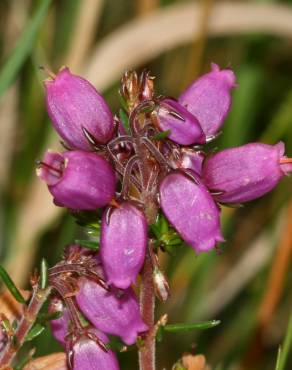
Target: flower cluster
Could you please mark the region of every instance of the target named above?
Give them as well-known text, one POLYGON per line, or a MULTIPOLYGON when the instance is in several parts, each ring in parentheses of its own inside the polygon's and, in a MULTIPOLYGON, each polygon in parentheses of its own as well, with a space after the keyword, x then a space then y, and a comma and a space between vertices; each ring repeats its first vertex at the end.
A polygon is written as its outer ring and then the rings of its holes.
POLYGON ((118 365, 114 353, 105 346, 108 341, 106 334, 118 335, 127 345, 135 343, 138 334, 149 330, 140 317, 138 301, 130 285, 135 284, 144 263, 145 256, 149 254, 153 264, 153 274, 159 298, 166 299, 168 286, 157 266, 156 252, 149 243, 148 225, 154 224, 160 209, 181 238, 197 252, 207 251, 215 247, 216 243, 224 241, 220 227, 220 204, 238 204, 260 197, 275 187, 281 178, 292 170, 291 160, 285 157, 283 143, 272 145, 253 143, 208 155, 203 150, 203 145, 215 139, 230 109, 231 103, 231 90, 236 86, 234 72, 230 69, 221 70, 213 63, 211 71, 192 83, 177 99, 155 96, 153 86, 153 79, 148 72, 143 72, 139 79, 135 72, 128 72, 123 76, 121 94, 127 110, 124 120, 114 117, 104 99, 88 81, 71 73, 68 68, 64 68, 55 76, 45 81, 47 109, 56 130, 63 140, 66 151, 62 153, 48 151, 38 165, 37 175, 46 182, 56 205, 80 212, 103 208, 100 231, 100 250, 98 255, 73 245, 69 253, 51 275, 51 284, 62 298, 55 298, 51 303, 51 311, 63 311, 63 316, 51 322, 55 336, 66 347, 70 363, 74 369, 91 369, 98 360, 99 369, 117 369, 118 365), (80 320, 80 311, 90 324, 85 329, 80 320))

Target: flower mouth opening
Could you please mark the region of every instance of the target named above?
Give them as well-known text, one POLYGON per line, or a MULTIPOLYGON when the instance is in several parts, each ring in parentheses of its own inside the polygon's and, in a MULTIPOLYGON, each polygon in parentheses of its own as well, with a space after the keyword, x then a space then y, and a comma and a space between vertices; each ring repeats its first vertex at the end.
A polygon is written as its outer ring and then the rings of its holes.
POLYGON ((43 161, 37 161, 37 175, 50 186, 57 184, 60 180, 62 178, 64 170, 66 166, 66 161, 64 157, 59 153, 48 151, 43 161))

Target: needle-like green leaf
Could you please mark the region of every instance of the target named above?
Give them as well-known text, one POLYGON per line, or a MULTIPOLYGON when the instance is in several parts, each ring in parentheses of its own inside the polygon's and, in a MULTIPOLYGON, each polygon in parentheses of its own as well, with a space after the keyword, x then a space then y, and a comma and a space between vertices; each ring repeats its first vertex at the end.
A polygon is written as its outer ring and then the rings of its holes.
POLYGON ((0 265, 0 276, 2 279, 4 283, 13 296, 19 303, 24 304, 26 303, 26 301, 14 283, 5 269, 0 265))

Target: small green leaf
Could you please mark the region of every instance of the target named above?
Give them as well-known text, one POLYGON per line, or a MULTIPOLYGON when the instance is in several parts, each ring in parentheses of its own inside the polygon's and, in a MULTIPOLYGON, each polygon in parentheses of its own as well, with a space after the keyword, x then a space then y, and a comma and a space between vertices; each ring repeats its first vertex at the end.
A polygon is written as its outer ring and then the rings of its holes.
POLYGON ((13 368, 13 370, 22 370, 25 366, 32 358, 30 353, 24 356, 22 356, 22 357, 18 363, 13 368))
POLYGON ((40 274, 40 285, 41 289, 46 289, 48 281, 48 265, 47 261, 43 258, 41 261, 40 274))
POLYGON ((9 275, 4 268, 0 265, 0 276, 8 289, 13 296, 19 303, 26 304, 26 301, 12 280, 9 275))
POLYGON ((159 327, 156 333, 156 338, 157 342, 162 342, 163 338, 163 326, 159 326, 159 327))
POLYGON ((76 239, 75 242, 75 243, 80 245, 86 248, 96 251, 99 249, 99 243, 94 241, 84 240, 80 239, 76 239))
POLYGON ((126 101, 122 95, 120 93, 119 95, 119 100, 121 105, 125 112, 129 111, 128 110, 128 106, 126 101))
POLYGON ((5 332, 8 333, 13 331, 12 325, 10 323, 8 319, 1 318, 1 324, 5 332))
POLYGON ((17 329, 18 323, 16 319, 14 321, 13 319, 12 326, 13 331, 15 331, 17 329))
POLYGON ((35 323, 37 324, 34 324, 30 331, 28 333, 25 339, 26 342, 32 340, 38 336, 44 331, 45 327, 39 323, 35 323))
POLYGON ((166 138, 171 134, 171 130, 167 130, 165 131, 161 131, 163 132, 156 134, 154 137, 153 135, 153 140, 157 141, 162 140, 166 138))
POLYGON ((168 332, 182 332, 194 330, 198 329, 203 330, 207 329, 212 328, 220 324, 220 320, 210 320, 212 321, 198 322, 200 323, 190 324, 169 324, 164 326, 163 329, 168 332))
POLYGON ((55 311, 57 312, 47 313, 40 313, 37 318, 38 322, 44 324, 49 321, 58 319, 63 316, 63 312, 61 311, 55 311))
POLYGON ((127 114, 124 109, 120 109, 119 112, 119 117, 127 133, 130 133, 129 118, 127 114))
POLYGON ((38 9, 18 41, 18 42, 5 64, 1 69, 0 76, 0 96, 4 93, 6 89, 10 86, 22 65, 31 52, 33 47, 41 25, 43 24, 43 21, 49 7, 51 0, 42 0, 38 9))

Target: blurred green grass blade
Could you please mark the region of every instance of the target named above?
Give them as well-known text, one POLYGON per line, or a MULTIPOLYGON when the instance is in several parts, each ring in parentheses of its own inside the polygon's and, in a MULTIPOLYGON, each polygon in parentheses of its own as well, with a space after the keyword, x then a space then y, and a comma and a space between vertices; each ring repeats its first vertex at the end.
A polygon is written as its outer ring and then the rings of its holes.
POLYGON ((9 275, 4 268, 0 265, 0 276, 2 279, 4 283, 13 296, 19 303, 23 304, 27 303, 26 302, 22 295, 12 280, 9 275))
POLYGON ((4 65, 1 69, 0 74, 0 96, 3 94, 13 81, 22 65, 31 52, 39 30, 51 2, 51 0, 42 0, 40 5, 38 9, 28 25, 26 29, 18 41, 17 44, 4 65))
POLYGON ((260 101, 262 97, 260 93, 261 84, 263 80, 263 74, 260 68, 252 64, 242 65, 238 73, 238 77, 237 82, 239 86, 233 93, 233 97, 232 108, 225 124, 224 127, 223 133, 220 139, 220 145, 225 148, 225 147, 236 146, 244 144, 249 138, 252 130, 255 128, 256 124, 255 118, 260 105, 260 101))
POLYGON ((292 123, 292 90, 290 90, 287 95, 283 103, 282 103, 264 132, 261 137, 260 141, 267 143, 275 143, 284 136, 291 127, 292 123))
POLYGON ((168 332, 175 332, 173 333, 180 332, 184 332, 198 329, 203 330, 212 328, 220 324, 220 320, 210 320, 212 321, 207 321, 191 324, 170 324, 163 326, 163 329, 168 332))
POLYGON ((277 359, 276 363, 276 367, 275 370, 279 370, 280 368, 280 363, 282 352, 282 350, 281 345, 278 349, 277 359))
POLYGON ((280 346, 278 353, 277 361, 275 370, 285 370, 285 365, 286 365, 289 353, 292 347, 292 314, 291 314, 286 334, 282 349, 280 346))

